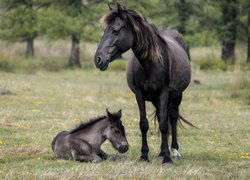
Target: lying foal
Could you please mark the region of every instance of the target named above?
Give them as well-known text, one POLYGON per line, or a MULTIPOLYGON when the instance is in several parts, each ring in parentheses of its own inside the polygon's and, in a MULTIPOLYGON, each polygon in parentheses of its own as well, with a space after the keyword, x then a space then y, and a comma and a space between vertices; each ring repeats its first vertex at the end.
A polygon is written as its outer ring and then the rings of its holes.
POLYGON ((75 160, 82 162, 99 162, 107 158, 107 154, 103 151, 102 151, 100 147, 104 142, 107 138, 109 140, 115 149, 121 153, 125 153, 129 149, 129 145, 126 138, 125 133, 124 127, 122 124, 121 117, 122 115, 121 110, 116 113, 111 113, 107 110, 107 115, 92 120, 86 123, 81 124, 70 132, 66 131, 61 132, 53 139, 52 144, 52 149, 57 159, 75 160))

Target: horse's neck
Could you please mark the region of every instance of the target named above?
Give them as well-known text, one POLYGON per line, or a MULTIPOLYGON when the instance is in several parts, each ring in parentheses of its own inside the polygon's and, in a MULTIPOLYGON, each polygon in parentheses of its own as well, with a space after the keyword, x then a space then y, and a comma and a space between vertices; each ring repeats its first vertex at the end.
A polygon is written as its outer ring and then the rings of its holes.
POLYGON ((108 124, 107 119, 103 119, 105 120, 101 120, 92 125, 87 128, 83 129, 76 133, 77 138, 81 139, 87 142, 92 146, 97 147, 101 146, 101 145, 106 139, 106 135, 105 135, 108 124))
POLYGON ((134 54, 135 58, 132 59, 138 61, 141 66, 145 71, 150 69, 150 67, 152 63, 152 62, 147 59, 142 58, 141 53, 140 52, 136 52, 134 49, 133 47, 132 50, 134 54))

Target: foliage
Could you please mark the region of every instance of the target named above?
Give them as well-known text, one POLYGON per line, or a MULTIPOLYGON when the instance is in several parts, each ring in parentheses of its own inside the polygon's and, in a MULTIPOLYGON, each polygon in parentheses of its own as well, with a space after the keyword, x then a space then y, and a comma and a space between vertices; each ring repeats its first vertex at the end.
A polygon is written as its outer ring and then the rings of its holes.
POLYGON ((245 78, 242 78, 240 79, 235 83, 231 86, 231 96, 232 98, 236 98, 240 99, 244 102, 246 102, 246 104, 250 105, 250 80, 245 78))
POLYGON ((0 5, 1 12, 2 18, 1 16, 0 31, 0 37, 1 39, 5 39, 11 41, 25 41, 28 39, 37 37, 39 31, 38 27, 37 16, 38 11, 41 5, 47 1, 48 0, 32 0, 28 1, 24 0, 1 0, 0 5))
POLYGON ((202 59, 196 62, 196 64, 198 64, 201 70, 223 70, 223 71, 227 70, 227 66, 225 62, 220 60, 208 58, 204 59, 202 59))
POLYGON ((42 32, 47 35, 51 39, 64 39, 69 37, 73 35, 86 41, 97 41, 97 37, 100 36, 101 30, 97 31, 98 22, 101 17, 101 14, 96 12, 101 11, 103 7, 97 4, 91 3, 83 4, 81 0, 77 0, 71 1, 64 0, 64 1, 59 0, 57 1, 51 1, 51 6, 48 8, 40 12, 39 21, 39 26, 42 32))
POLYGON ((43 70, 51 72, 57 72, 63 69, 65 69, 66 65, 64 61, 66 60, 59 58, 60 59, 55 58, 43 59, 34 59, 14 58, 10 58, 3 56, 1 57, 0 58, 0 69, 1 71, 17 73, 23 72, 24 73, 33 74, 41 70, 43 70))

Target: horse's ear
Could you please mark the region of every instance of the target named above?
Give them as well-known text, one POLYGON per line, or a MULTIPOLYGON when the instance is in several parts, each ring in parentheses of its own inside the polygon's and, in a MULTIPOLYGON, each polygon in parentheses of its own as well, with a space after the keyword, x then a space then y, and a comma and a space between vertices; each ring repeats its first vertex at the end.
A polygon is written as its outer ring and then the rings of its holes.
POLYGON ((110 3, 108 3, 109 10, 112 11, 114 9, 112 8, 110 3))
POLYGON ((120 14, 123 10, 123 9, 120 3, 117 2, 117 9, 120 14))

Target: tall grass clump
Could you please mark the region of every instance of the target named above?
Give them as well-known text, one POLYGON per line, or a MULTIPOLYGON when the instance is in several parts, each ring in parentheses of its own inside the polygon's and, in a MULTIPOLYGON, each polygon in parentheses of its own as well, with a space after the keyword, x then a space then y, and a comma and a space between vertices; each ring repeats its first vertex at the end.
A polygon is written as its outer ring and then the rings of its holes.
POLYGON ((111 63, 110 65, 110 69, 117 71, 125 71, 126 69, 127 61, 122 59, 118 59, 120 60, 117 60, 111 63))
POLYGON ((40 70, 42 70, 52 72, 57 72, 66 67, 66 62, 68 61, 61 59, 63 58, 46 58, 42 59, 32 58, 26 59, 22 57, 9 57, 1 56, 0 59, 0 70, 6 72, 11 72, 16 73, 20 72, 21 73, 25 73, 32 74, 40 70))
POLYGON ((216 59, 212 57, 206 57, 208 58, 201 59, 195 62, 196 66, 197 64, 201 70, 219 70, 226 71, 227 69, 227 64, 223 61, 219 59, 216 59))
POLYGON ((248 104, 249 106, 250 104, 250 80, 245 78, 241 78, 240 80, 235 83, 231 86, 231 97, 233 98, 237 98, 242 100, 248 104))
POLYGON ((7 57, 3 56, 1 57, 0 58, 0 70, 2 71, 9 72, 13 72, 14 68, 12 63, 9 61, 7 57))

